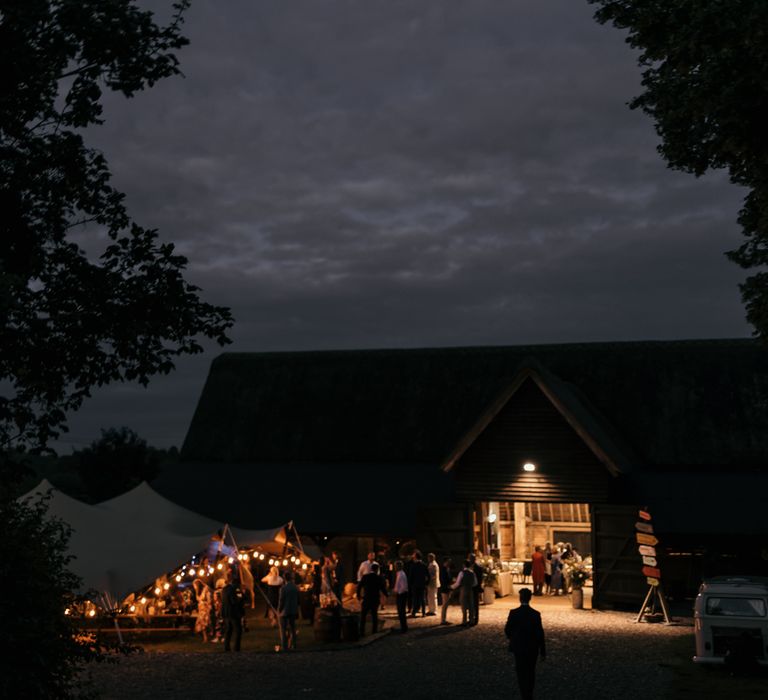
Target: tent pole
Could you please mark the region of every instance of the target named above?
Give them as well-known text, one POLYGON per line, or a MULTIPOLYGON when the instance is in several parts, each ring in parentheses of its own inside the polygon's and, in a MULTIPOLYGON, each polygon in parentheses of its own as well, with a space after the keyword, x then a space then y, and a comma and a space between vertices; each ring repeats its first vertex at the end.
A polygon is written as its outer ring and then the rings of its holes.
POLYGON ((302 554, 304 554, 303 546, 301 540, 300 536, 292 520, 289 524, 294 533, 296 537, 299 549, 302 554))

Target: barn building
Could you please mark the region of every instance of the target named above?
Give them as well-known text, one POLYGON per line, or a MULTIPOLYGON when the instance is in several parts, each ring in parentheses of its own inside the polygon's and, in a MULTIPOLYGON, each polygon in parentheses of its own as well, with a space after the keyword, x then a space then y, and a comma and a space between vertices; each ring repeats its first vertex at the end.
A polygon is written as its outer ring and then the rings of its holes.
POLYGON ((665 588, 673 596, 690 594, 704 574, 728 572, 768 573, 768 348, 754 340, 634 342, 430 349, 220 354, 213 362, 183 448, 179 471, 164 474, 155 486, 174 500, 215 518, 228 518, 247 528, 295 517, 305 530, 328 536, 341 533, 416 539, 420 549, 462 556, 469 550, 492 552, 504 560, 529 558, 533 545, 566 540, 594 558, 594 606, 637 603, 647 589, 634 528, 639 507, 651 513, 665 588))

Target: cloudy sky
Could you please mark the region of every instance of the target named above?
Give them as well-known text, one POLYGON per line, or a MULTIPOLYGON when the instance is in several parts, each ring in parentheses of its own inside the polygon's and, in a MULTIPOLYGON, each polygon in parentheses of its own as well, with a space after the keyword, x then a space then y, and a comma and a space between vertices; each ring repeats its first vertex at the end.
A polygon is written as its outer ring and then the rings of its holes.
MULTIPOLYGON (((207 301, 232 307, 236 319, 231 350, 244 351, 548 343, 611 340, 741 337, 749 334, 736 287, 743 274, 722 255, 740 243, 736 217, 742 195, 722 174, 699 179, 667 170, 655 150, 658 140, 649 119, 625 105, 640 90, 636 57, 617 30, 595 24, 587 0, 194 0, 185 29, 192 43, 179 54, 185 77, 167 80, 129 101, 114 95, 107 100, 106 124, 91 132, 90 143, 104 150, 136 221, 158 229, 190 259, 188 279, 202 287, 207 301)), ((182 361, 175 375, 154 380, 148 389, 127 385, 101 390, 71 421, 71 431, 57 447, 61 453, 97 438, 101 427, 128 425, 156 446, 181 445, 212 359, 220 350, 214 346, 203 356, 182 361)))

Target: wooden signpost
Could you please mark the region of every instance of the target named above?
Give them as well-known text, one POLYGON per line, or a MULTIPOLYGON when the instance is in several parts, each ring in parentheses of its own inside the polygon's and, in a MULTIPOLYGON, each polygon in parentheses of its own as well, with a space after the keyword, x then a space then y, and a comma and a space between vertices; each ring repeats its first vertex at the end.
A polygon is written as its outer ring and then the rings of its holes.
POLYGON ((660 543, 655 535, 650 512, 646 509, 641 509, 638 513, 639 520, 635 525, 638 551, 642 558, 642 572, 650 586, 637 618, 635 622, 640 622, 648 615, 655 615, 657 602, 663 614, 665 624, 673 624, 669 614, 666 600, 663 594, 661 583, 661 572, 657 562, 655 546, 660 543))
POLYGON ((642 533, 636 533, 636 541, 640 544, 644 545, 655 546, 659 542, 657 538, 653 535, 646 534, 642 533))

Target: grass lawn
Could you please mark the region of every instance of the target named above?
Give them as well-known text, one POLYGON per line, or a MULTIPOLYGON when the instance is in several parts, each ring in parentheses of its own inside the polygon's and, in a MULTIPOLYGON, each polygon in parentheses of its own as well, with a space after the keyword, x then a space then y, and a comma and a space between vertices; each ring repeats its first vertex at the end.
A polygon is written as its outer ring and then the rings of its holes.
POLYGON ((688 698, 705 699, 719 699, 728 698, 735 700, 755 699, 768 697, 768 669, 761 669, 753 676, 733 676, 722 666, 712 667, 694 664, 692 658, 695 652, 694 635, 692 634, 670 639, 668 662, 663 665, 673 671, 673 679, 667 695, 668 700, 675 700, 688 698))
MULTIPOLYGON (((140 647, 147 653, 222 653, 224 643, 203 643, 201 635, 185 630, 164 633, 140 632, 132 632, 124 630, 126 641, 140 647)), ((252 611, 249 607, 246 611, 247 630, 243 634, 241 645, 243 651, 275 652, 279 642, 279 634, 277 628, 271 627, 268 620, 263 617, 263 607, 252 611)), ((353 642, 328 643, 316 641, 313 627, 308 621, 300 619, 297 623, 297 650, 330 650, 340 648, 348 648, 353 642)), ((386 629, 388 622, 380 619, 379 624, 379 631, 386 629)), ((370 636, 370 620, 367 628, 370 636)))

